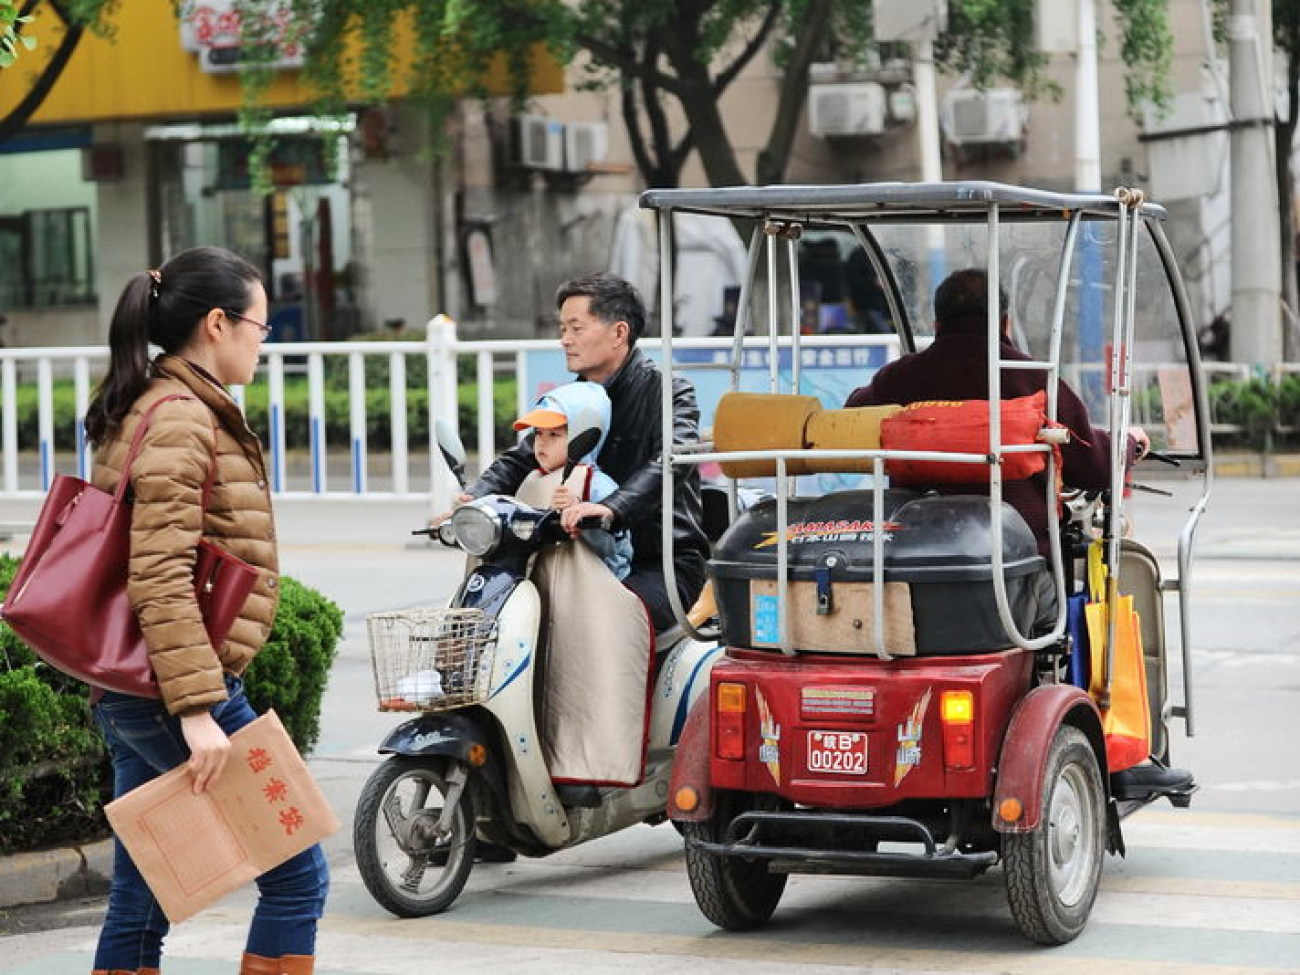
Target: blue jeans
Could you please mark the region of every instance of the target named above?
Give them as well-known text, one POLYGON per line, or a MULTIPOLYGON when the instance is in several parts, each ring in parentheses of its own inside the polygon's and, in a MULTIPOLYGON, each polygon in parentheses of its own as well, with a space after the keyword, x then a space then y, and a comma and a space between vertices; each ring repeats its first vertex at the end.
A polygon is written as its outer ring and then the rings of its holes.
MULTIPOLYGON (((328 887, 328 866, 317 844, 256 879, 260 894, 249 932, 246 951, 273 959, 288 954, 314 955, 317 922, 322 915, 328 887)), ((179 720, 169 715, 161 701, 106 691, 92 710, 104 736, 114 769, 114 795, 118 797, 189 759, 179 720)), ((142 967, 158 967, 169 923, 122 843, 115 842, 115 861, 107 911, 94 962, 94 969, 134 971, 142 967)), ((213 708, 211 714, 228 736, 256 718, 238 678, 226 676, 229 699, 213 708)))

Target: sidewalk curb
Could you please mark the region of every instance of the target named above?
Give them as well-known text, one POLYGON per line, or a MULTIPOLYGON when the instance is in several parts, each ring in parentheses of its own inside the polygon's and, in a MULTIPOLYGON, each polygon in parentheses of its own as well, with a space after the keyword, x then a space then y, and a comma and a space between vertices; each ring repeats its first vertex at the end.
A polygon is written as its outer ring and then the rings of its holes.
POLYGON ((0 909, 51 902, 64 899, 104 893, 108 890, 112 871, 114 844, 111 838, 89 844, 18 853, 0 857, 0 909))
POLYGON ((1216 454, 1214 461, 1215 475, 1219 477, 1300 477, 1300 454, 1233 453, 1216 454))

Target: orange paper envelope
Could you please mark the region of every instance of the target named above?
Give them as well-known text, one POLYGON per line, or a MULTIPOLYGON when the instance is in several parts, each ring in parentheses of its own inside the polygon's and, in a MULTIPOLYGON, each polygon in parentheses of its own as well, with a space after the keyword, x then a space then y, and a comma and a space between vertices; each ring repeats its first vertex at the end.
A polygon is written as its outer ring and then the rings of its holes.
POLYGON ((275 712, 271 710, 231 736, 232 754, 220 778, 205 793, 194 795, 191 777, 181 765, 106 805, 106 815, 116 834, 128 850, 169 920, 175 923, 189 917, 339 829, 340 825, 275 712))

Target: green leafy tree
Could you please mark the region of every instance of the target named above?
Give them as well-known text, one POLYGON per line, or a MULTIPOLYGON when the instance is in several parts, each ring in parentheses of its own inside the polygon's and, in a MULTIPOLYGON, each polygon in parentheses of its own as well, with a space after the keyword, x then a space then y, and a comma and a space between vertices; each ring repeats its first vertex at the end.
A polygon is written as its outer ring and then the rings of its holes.
MULTIPOLYGON (((476 92, 463 78, 479 77, 493 57, 505 55, 516 101, 526 100, 528 69, 539 43, 568 63, 584 54, 587 85, 617 87, 634 158, 647 185, 675 186, 689 152, 697 151, 711 185, 732 185, 749 181, 738 160, 720 101, 741 72, 770 43, 776 46, 782 78, 766 141, 757 158, 755 179, 773 183, 783 178, 807 92, 810 63, 832 56, 860 55, 873 46, 870 5, 860 0, 404 0, 295 0, 295 10, 319 20, 309 55, 309 75, 328 98, 340 105, 347 72, 359 68, 364 96, 381 99, 393 90, 400 73, 391 58, 392 38, 400 23, 412 24, 417 35, 416 54, 403 79, 439 112, 455 97, 476 92), (362 52, 355 66, 346 54, 352 37, 362 52)), ((1045 60, 1033 51, 1033 0, 957 0, 950 7, 950 30, 937 47, 944 65, 972 73, 978 83, 1005 76, 1032 93, 1045 89, 1039 73, 1045 60)), ((1167 98, 1171 40, 1163 0, 1115 0, 1123 56, 1130 67, 1129 94, 1134 106, 1143 97, 1167 98)))
POLYGON ((20 33, 22 28, 37 18, 36 9, 43 6, 65 27, 59 42, 38 70, 22 98, 0 121, 0 143, 10 139, 22 129, 39 108, 62 74, 86 31, 107 34, 111 33, 110 15, 114 0, 49 0, 43 5, 37 0, 22 0, 21 6, 14 0, 0 0, 0 69, 13 63, 17 44, 30 51, 35 47, 33 39, 20 33))
POLYGON ((0 68, 10 67, 17 59, 20 47, 29 51, 35 49, 36 43, 35 38, 18 33, 23 26, 31 21, 31 16, 22 14, 17 3, 7 0, 0 0, 0 68))

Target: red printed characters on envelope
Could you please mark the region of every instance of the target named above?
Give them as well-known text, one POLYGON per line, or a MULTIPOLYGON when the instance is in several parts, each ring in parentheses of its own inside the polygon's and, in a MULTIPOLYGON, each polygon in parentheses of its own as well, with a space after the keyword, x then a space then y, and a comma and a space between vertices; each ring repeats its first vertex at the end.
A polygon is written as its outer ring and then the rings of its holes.
POLYGON ((281 803, 287 801, 289 797, 287 784, 283 780, 273 777, 267 782, 262 791, 265 798, 268 803, 281 803))
POLYGON ((299 810, 295 807, 291 807, 279 813, 279 821, 284 830, 287 835, 291 835, 305 824, 305 818, 299 810))
POLYGON ((251 771, 255 773, 260 773, 264 771, 272 765, 272 758, 269 752, 263 748, 253 748, 248 751, 246 761, 251 771))

